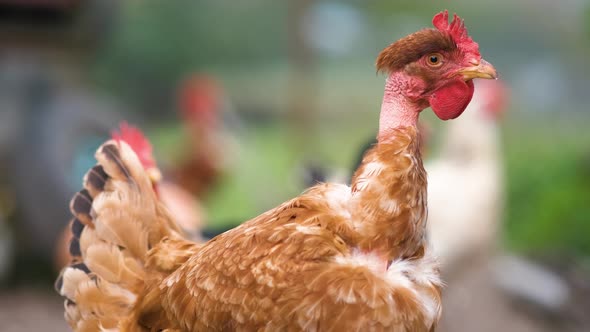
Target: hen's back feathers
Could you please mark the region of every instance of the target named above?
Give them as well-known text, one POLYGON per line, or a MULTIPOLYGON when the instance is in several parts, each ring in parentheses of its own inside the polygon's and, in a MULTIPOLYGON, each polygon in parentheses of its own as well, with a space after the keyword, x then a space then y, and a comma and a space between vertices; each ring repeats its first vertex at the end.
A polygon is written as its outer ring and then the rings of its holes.
POLYGON ((397 264, 388 271, 386 263, 376 256, 355 251, 347 244, 350 240, 340 235, 353 232, 345 230, 344 217, 336 213, 325 198, 349 187, 323 184, 313 188, 297 198, 213 239, 204 245, 180 267, 151 291, 147 298, 160 300, 162 306, 179 324, 178 328, 184 331, 259 330, 269 331, 298 330, 314 331, 325 330, 362 330, 370 328, 378 331, 399 329, 417 331, 427 331, 439 313, 440 300, 438 290, 439 282, 434 261, 417 259, 397 264), (419 280, 414 279, 426 272, 430 276, 419 280))

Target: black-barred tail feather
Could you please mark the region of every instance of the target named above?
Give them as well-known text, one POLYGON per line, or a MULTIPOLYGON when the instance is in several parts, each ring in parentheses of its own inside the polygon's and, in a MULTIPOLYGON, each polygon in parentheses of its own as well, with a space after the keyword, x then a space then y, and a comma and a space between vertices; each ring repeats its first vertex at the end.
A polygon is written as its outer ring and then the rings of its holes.
MULTIPOLYGON (((98 164, 88 171, 83 180, 84 188, 73 197, 70 204, 70 209, 74 217, 70 224, 72 236, 69 249, 73 262, 63 269, 55 285, 57 291, 66 298, 64 305, 66 320, 75 331, 126 330, 146 330, 137 323, 121 327, 122 322, 129 322, 138 298, 145 292, 147 271, 146 263, 148 250, 157 244, 165 237, 179 238, 176 233, 178 230, 158 201, 150 180, 133 150, 123 141, 110 140, 101 146, 95 154, 98 164)), ((148 273, 152 279, 160 273, 155 270, 148 273)))

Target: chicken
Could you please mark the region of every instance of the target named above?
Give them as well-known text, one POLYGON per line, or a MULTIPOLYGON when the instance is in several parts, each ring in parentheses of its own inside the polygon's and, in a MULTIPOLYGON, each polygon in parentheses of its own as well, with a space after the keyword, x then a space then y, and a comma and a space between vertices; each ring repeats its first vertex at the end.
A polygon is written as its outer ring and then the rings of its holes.
POLYGON ((169 171, 173 181, 198 198, 202 199, 209 189, 214 186, 224 168, 224 162, 222 152, 226 150, 228 144, 227 139, 222 133, 221 111, 224 106, 223 93, 220 84, 210 77, 202 75, 195 75, 184 82, 181 87, 179 95, 179 102, 180 114, 187 133, 190 139, 185 159, 181 160, 176 167, 170 167, 169 171))
POLYGON ((462 20, 456 16, 449 25, 447 11, 436 15, 432 21, 436 29, 423 29, 399 40, 383 50, 377 58, 377 69, 388 74, 380 115, 377 145, 366 154, 349 187, 342 184, 323 183, 284 203, 203 244, 194 243, 183 238, 167 210, 157 199, 142 156, 137 156, 124 140, 109 140, 96 153, 98 164, 85 176, 84 187, 72 200, 74 244, 72 264, 64 268, 56 283, 57 290, 65 297, 65 318, 75 331, 117 330, 122 331, 237 331, 328 330, 433 331, 441 311, 441 282, 436 261, 426 246, 426 174, 422 165, 416 126, 419 113, 429 105, 442 120, 457 118, 464 110, 474 91, 473 78, 496 78, 495 69, 481 57, 476 43, 468 36, 462 20))
POLYGON ((503 188, 502 159, 498 123, 506 107, 507 95, 506 89, 500 81, 479 81, 473 100, 462 117, 448 125, 439 154, 436 159, 426 162, 425 167, 428 174, 428 202, 429 206, 428 231, 433 248, 444 267, 448 266, 449 270, 468 256, 490 253, 496 243, 503 210, 503 188))

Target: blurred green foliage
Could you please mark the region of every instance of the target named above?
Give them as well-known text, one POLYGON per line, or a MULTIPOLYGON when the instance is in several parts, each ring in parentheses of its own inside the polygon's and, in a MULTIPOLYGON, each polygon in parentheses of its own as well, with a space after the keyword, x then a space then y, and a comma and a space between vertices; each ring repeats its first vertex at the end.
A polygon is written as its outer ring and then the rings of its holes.
POLYGON ((590 255, 590 168, 590 132, 586 129, 589 119, 587 115, 582 116, 570 114, 566 118, 558 119, 546 116, 540 119, 530 116, 526 118, 513 118, 507 125, 505 136, 508 204, 506 214, 506 241, 511 248, 533 254, 555 255, 557 254, 590 255))
POLYGON ((285 33, 284 21, 286 16, 284 3, 267 0, 251 0, 244 2, 206 0, 202 1, 179 0, 175 1, 150 0, 138 2, 126 2, 117 32, 98 57, 95 72, 99 83, 143 112, 157 114, 173 105, 172 97, 179 81, 188 74, 210 65, 256 64, 271 61, 283 53, 286 46, 282 37, 285 33), (274 15, 264 15, 270 12, 274 15))

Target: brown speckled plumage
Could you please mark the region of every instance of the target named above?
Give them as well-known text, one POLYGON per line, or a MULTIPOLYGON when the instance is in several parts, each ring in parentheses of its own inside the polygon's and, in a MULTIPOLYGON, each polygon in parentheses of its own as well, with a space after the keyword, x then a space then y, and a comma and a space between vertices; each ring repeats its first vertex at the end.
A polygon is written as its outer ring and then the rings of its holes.
POLYGON ((415 256, 423 245, 426 214, 426 174, 423 167, 420 152, 420 143, 416 127, 408 127, 398 130, 389 136, 389 140, 378 144, 366 153, 361 164, 353 176, 352 185, 352 192, 356 194, 360 214, 355 217, 364 220, 370 220, 365 227, 367 230, 359 244, 363 250, 378 250, 386 253, 389 260, 401 257, 406 258, 415 256))
POLYGON ((81 230, 82 255, 77 261, 84 261, 91 272, 87 274, 74 267, 65 268, 60 292, 69 299, 68 320, 74 329, 83 330, 83 325, 100 321, 107 328, 117 328, 123 331, 144 331, 166 329, 185 331, 259 330, 272 331, 317 331, 360 330, 391 331, 429 331, 440 314, 440 284, 435 260, 425 255, 423 235, 425 212, 425 175, 417 150, 416 129, 410 127, 397 130, 390 141, 379 144, 367 154, 350 187, 332 184, 319 184, 296 198, 281 205, 202 245, 195 244, 181 238, 176 231, 168 227, 170 222, 165 211, 149 191, 149 180, 126 143, 107 142, 96 154, 107 176, 103 191, 93 197, 90 226, 81 230), (71 281, 73 272, 89 284, 90 295, 75 289, 80 283, 71 281), (95 302, 96 310, 84 319, 82 301, 95 302), (103 305, 98 302, 114 301, 118 310, 111 313, 114 304, 103 305), (118 229, 98 230, 101 223, 118 229), (64 283, 74 290, 65 292, 64 283), (99 246, 101 251, 91 254, 99 246), (110 287, 110 293, 102 293, 110 287))
POLYGON ((182 266, 152 289, 164 300, 159 303, 171 321, 178 321, 180 329, 200 331, 224 329, 250 331, 261 329, 269 331, 292 330, 387 330, 428 331, 437 316, 440 304, 439 283, 437 278, 420 282, 414 274, 404 278, 405 283, 395 284, 385 270, 377 271, 361 264, 345 263, 358 251, 383 253, 383 261, 390 262, 409 257, 411 262, 436 274, 436 267, 429 258, 424 259, 425 175, 420 159, 415 157, 415 129, 399 130, 396 140, 380 145, 366 155, 364 166, 357 172, 352 191, 344 186, 321 184, 312 188, 300 196, 218 237, 206 244, 182 266), (424 313, 419 293, 435 303, 436 313, 434 318, 424 313), (403 202, 410 197, 408 204, 400 203, 395 211, 383 209, 378 205, 392 200, 403 202), (366 171, 369 163, 381 163, 382 169, 366 171))
POLYGON ((149 175, 136 154, 124 141, 108 141, 95 153, 99 164, 86 175, 83 189, 72 200, 71 209, 75 219, 71 227, 74 239, 70 251, 74 256, 72 264, 64 269, 55 286, 65 298, 65 318, 75 331, 96 331, 100 328, 110 331, 368 331, 425 332, 434 330, 441 312, 441 284, 437 262, 426 247, 426 176, 422 163, 416 123, 420 112, 430 105, 442 120, 459 116, 469 102, 473 89, 471 77, 495 78, 495 68, 479 58, 477 46, 467 34, 462 21, 457 16, 449 26, 447 11, 436 15, 432 21, 438 30, 422 30, 385 49, 378 58, 378 68, 389 72, 382 103, 377 144, 364 157, 349 186, 336 184, 318 184, 297 197, 205 243, 198 244, 183 238, 177 226, 154 192, 149 175), (445 52, 445 64, 433 66, 427 52, 445 52))

